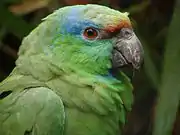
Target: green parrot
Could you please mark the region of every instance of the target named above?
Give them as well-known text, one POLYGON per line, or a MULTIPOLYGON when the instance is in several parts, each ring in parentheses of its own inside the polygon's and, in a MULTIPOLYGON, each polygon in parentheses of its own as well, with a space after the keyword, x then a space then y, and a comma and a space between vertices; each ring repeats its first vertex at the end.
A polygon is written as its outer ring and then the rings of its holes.
POLYGON ((143 59, 143 50, 139 40, 133 31, 131 22, 128 17, 128 13, 122 13, 107 7, 93 4, 79 5, 63 7, 59 9, 42 20, 44 21, 26 37, 23 40, 18 53, 19 56, 16 62, 16 66, 8 77, 0 83, 0 135, 113 135, 122 134, 122 128, 126 121, 127 112, 131 110, 131 106, 133 102, 133 97, 131 81, 124 72, 120 69, 125 66, 129 66, 133 69, 139 69, 143 59))

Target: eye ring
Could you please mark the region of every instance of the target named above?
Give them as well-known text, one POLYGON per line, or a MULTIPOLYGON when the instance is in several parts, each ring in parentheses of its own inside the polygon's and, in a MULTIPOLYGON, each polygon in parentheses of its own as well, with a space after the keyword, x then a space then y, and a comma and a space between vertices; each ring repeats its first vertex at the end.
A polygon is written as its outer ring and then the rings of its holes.
POLYGON ((90 27, 89 27, 85 29, 83 33, 83 36, 87 39, 88 39, 92 40, 97 38, 99 33, 97 30, 97 29, 90 27))

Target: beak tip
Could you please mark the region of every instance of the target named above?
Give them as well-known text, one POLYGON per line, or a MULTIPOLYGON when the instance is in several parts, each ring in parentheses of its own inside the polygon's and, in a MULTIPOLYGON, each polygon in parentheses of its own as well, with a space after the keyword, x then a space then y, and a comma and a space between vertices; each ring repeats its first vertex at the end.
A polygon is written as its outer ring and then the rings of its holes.
POLYGON ((143 55, 141 54, 137 55, 139 56, 134 57, 134 61, 132 61, 132 66, 136 69, 138 70, 138 68, 139 70, 143 62, 143 55))

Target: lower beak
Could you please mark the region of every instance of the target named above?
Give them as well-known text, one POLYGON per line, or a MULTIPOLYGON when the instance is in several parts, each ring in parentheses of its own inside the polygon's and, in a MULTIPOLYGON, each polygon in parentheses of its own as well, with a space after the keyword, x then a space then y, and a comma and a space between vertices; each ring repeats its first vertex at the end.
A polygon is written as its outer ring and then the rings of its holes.
POLYGON ((139 69, 143 60, 143 56, 144 52, 141 44, 139 40, 132 30, 125 28, 125 30, 117 36, 116 43, 115 41, 114 48, 112 54, 112 64, 113 68, 119 68, 127 65, 131 65, 133 68, 138 69, 139 69))

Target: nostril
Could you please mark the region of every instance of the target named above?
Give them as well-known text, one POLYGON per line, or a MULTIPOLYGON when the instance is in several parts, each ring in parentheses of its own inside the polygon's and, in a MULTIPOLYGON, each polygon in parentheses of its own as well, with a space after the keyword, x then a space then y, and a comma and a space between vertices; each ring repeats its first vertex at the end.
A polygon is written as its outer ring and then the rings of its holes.
POLYGON ((133 32, 132 31, 131 29, 127 28, 122 28, 121 31, 121 36, 125 38, 129 38, 132 37, 133 32))
POLYGON ((124 35, 128 35, 127 36, 131 34, 129 31, 125 31, 124 34, 124 35))

